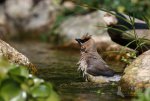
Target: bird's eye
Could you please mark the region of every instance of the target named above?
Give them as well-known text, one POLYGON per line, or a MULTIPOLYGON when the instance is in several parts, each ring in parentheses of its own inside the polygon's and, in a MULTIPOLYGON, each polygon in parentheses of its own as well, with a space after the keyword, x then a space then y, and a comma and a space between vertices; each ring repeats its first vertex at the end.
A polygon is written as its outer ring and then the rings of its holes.
POLYGON ((84 40, 80 40, 81 44, 82 43, 86 42, 84 40))
POLYGON ((80 45, 84 43, 90 39, 85 38, 87 39, 75 39, 80 45))

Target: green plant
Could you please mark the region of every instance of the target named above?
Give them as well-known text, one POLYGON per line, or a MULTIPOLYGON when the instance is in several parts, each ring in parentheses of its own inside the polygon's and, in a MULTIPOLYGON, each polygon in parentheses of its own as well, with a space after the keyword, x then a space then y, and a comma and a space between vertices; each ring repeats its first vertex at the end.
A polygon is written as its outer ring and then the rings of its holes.
POLYGON ((55 91, 53 89, 52 85, 50 83, 46 82, 42 79, 40 79, 36 77, 31 74, 29 74, 29 72, 26 67, 20 66, 13 64, 9 63, 9 62, 3 59, 0 59, 0 101, 59 101, 59 98, 55 91))
POLYGON ((145 18, 142 17, 145 16, 146 16, 150 22, 150 11, 149 13, 150 7, 150 1, 148 0, 76 0, 76 1, 74 0, 70 0, 73 1, 77 2, 75 3, 80 6, 82 5, 83 6, 88 6, 88 9, 97 8, 97 9, 102 8, 104 8, 110 11, 117 11, 119 12, 128 14, 144 20, 145 18), (139 12, 141 13, 136 13, 139 12))
POLYGON ((140 91, 137 92, 137 98, 132 101, 150 101, 150 88, 147 88, 144 92, 140 91))
POLYGON ((101 7, 106 8, 104 9, 112 10, 120 12, 123 12, 133 16, 133 15, 138 18, 143 19, 143 17, 144 15, 150 18, 150 12, 149 14, 150 6, 150 1, 148 0, 102 0, 101 3, 101 7), (136 13, 139 12, 141 13, 136 13))

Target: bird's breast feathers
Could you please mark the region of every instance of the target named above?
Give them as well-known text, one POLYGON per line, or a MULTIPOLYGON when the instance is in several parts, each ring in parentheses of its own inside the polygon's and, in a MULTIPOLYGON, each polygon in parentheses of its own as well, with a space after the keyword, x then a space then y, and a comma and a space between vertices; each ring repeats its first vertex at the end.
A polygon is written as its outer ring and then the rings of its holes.
POLYGON ((81 71, 83 74, 84 77, 86 73, 87 75, 86 69, 87 71, 87 62, 85 60, 81 59, 78 63, 79 67, 78 66, 78 71, 81 71))

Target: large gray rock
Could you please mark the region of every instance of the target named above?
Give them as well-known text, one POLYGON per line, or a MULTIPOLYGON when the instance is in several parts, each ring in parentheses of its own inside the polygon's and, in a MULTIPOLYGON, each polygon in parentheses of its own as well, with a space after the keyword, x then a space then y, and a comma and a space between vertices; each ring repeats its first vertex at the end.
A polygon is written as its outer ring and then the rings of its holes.
POLYGON ((5 24, 7 24, 7 29, 12 36, 13 36, 13 33, 22 33, 31 32, 38 33, 49 30, 51 27, 56 17, 57 11, 59 7, 58 5, 60 0, 25 0, 7 0, 2 4, 0 6, 2 8, 0 12, 0 23, 6 21, 5 24), (3 20, 4 19, 6 20, 3 20))
POLYGON ((106 27, 105 23, 102 19, 105 13, 106 12, 101 11, 97 11, 86 15, 82 15, 71 17, 65 20, 60 26, 56 32, 56 33, 60 34, 61 38, 61 40, 60 45, 68 47, 68 46, 75 47, 76 43, 74 39, 80 37, 84 34, 88 33, 92 35, 93 39, 96 41, 98 49, 101 50, 111 50, 112 47, 114 49, 120 47, 119 45, 111 41, 111 40, 105 28, 103 27, 106 27))
POLYGON ((126 68, 124 72, 124 74, 121 79, 120 83, 121 89, 124 94, 128 96, 133 96, 135 95, 135 91, 139 89, 143 89, 142 90, 150 87, 150 50, 147 51, 141 55, 127 67, 126 68))

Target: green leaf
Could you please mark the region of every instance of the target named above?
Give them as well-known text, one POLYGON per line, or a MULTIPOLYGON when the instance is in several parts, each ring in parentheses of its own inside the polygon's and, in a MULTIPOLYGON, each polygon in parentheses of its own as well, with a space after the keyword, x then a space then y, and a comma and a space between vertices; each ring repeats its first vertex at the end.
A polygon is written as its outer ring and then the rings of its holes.
POLYGON ((146 101, 149 101, 150 99, 150 88, 148 88, 145 92, 145 97, 146 101))
POLYGON ((28 78, 29 73, 27 69, 28 68, 26 68, 22 66, 18 67, 16 67, 10 70, 9 73, 9 74, 23 77, 28 78))
POLYGON ((1 80, 6 77, 9 70, 10 69, 11 69, 13 65, 7 62, 7 60, 3 60, 3 58, 0 58, 0 80, 1 80))
POLYGON ((30 91, 31 94, 34 98, 39 97, 48 97, 50 95, 51 91, 52 88, 50 84, 46 83, 43 83, 39 85, 32 88, 31 89, 31 93, 30 91))
POLYGON ((4 100, 0 95, 0 101, 4 101, 4 100))
POLYGON ((45 101, 60 101, 60 99, 56 92, 52 91, 51 94, 45 101))
POLYGON ((5 100, 3 101, 11 101, 9 100, 18 101, 25 101, 26 97, 26 95, 25 97, 26 93, 22 91, 18 83, 17 83, 11 79, 7 79, 3 81, 0 87, 0 93, 1 97, 5 100))
POLYGON ((54 99, 58 99, 58 95, 53 91, 52 86, 50 83, 46 83, 43 79, 38 78, 30 74, 29 74, 28 70, 24 67, 15 65, 8 62, 7 61, 5 65, 3 65, 4 63, 1 64, 1 60, 0 63, 0 69, 5 69, 1 71, 0 72, 0 101, 59 101, 54 99))
POLYGON ((28 78, 26 82, 27 82, 28 86, 33 86, 34 84, 33 78, 28 78))
POLYGON ((10 70, 8 73, 10 76, 12 78, 18 82, 20 83, 24 82, 24 80, 28 78, 29 74, 28 70, 24 67, 20 66, 22 67, 16 67, 10 70))

